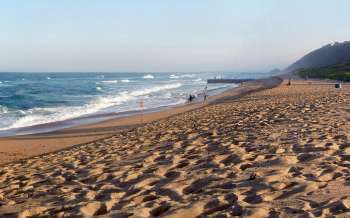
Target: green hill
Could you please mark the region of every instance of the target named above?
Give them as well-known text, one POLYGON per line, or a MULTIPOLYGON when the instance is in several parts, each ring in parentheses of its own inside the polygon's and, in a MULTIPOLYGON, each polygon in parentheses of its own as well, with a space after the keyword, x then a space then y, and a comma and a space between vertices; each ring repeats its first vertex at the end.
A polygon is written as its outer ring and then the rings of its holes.
POLYGON ((342 63, 346 63, 350 62, 350 41, 346 41, 341 43, 338 42, 326 45, 307 54, 303 57, 287 68, 286 71, 291 72, 299 69, 314 68, 319 68, 323 67, 337 64, 342 63))

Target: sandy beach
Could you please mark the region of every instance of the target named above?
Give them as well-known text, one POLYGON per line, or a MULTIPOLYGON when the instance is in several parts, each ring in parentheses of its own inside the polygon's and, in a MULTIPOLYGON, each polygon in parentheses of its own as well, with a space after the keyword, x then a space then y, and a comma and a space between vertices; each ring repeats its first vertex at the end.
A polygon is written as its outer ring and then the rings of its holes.
POLYGON ((336 90, 332 84, 318 85, 308 81, 294 81, 290 87, 283 83, 271 89, 280 80, 276 79, 251 83, 213 98, 206 105, 198 104, 145 115, 143 120, 146 124, 140 124, 140 118, 110 120, 102 123, 69 129, 47 134, 0 139, 1 166, 0 171, 0 217, 178 217, 315 217, 350 216, 350 188, 349 184, 350 148, 349 138, 350 130, 350 86, 345 85, 342 90, 336 90))

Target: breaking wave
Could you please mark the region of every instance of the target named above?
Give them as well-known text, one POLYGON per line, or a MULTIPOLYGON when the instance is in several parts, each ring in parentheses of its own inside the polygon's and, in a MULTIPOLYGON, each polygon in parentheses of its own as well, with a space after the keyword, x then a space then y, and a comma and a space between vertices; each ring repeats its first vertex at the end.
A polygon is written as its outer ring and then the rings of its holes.
POLYGON ((109 83, 113 84, 118 83, 118 80, 109 80, 107 81, 102 81, 102 83, 109 83))
POLYGON ((146 74, 148 75, 144 75, 143 78, 146 79, 154 79, 154 76, 150 74, 146 74))
MULTIPOLYGON (((160 85, 152 87, 147 87, 139 90, 129 91, 123 91, 115 95, 105 96, 101 96, 93 100, 89 103, 85 105, 81 106, 74 106, 70 107, 66 106, 58 107, 46 108, 42 108, 38 107, 27 110, 22 111, 21 116, 16 118, 16 119, 11 125, 0 128, 0 130, 5 130, 37 125, 67 120, 98 112, 109 107, 116 106, 129 101, 136 100, 142 96, 146 96, 150 94, 166 90, 176 89, 183 85, 180 83, 175 83, 173 84, 168 84, 160 85)), ((0 106, 0 114, 8 112, 6 107, 0 106)))

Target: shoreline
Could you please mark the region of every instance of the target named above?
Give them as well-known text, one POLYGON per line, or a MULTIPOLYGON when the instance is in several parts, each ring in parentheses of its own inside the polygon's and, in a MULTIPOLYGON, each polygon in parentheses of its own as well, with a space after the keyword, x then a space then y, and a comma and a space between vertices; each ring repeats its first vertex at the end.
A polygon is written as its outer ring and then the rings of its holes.
POLYGON ((245 95, 262 90, 272 88, 280 84, 283 81, 278 77, 270 77, 265 79, 260 79, 246 83, 242 86, 233 88, 214 96, 210 96, 207 103, 197 102, 184 105, 171 107, 164 110, 142 114, 137 114, 130 116, 110 119, 96 123, 76 126, 51 132, 27 135, 10 136, 6 137, 0 137, 0 165, 2 165, 32 157, 54 152, 73 147, 89 142, 105 138, 125 129, 131 129, 154 121, 168 118, 179 114, 197 109, 208 105, 215 104, 239 98, 245 95))
MULTIPOLYGON (((22 127, 3 130, 0 130, 0 138, 7 137, 21 136, 38 134, 42 134, 49 133, 72 128, 100 123, 105 121, 127 117, 131 117, 136 115, 153 113, 185 106, 189 104, 186 102, 184 103, 178 103, 147 108, 143 110, 139 108, 131 110, 116 112, 111 111, 102 112, 98 112, 84 115, 77 117, 64 120, 51 122, 29 126, 22 127)), ((213 97, 221 94, 228 90, 232 90, 240 86, 236 84, 238 86, 231 86, 230 88, 224 87, 213 89, 208 91, 209 96, 213 97)), ((202 97, 201 93, 194 99, 193 103, 202 102, 202 97)))

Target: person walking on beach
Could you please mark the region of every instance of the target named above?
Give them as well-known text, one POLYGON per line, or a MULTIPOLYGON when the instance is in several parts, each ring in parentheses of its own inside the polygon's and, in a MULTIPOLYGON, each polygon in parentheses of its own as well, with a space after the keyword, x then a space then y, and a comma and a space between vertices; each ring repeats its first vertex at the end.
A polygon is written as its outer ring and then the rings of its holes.
POLYGON ((191 103, 194 99, 195 98, 194 95, 190 94, 188 99, 188 103, 191 103))
POLYGON ((203 102, 206 102, 207 100, 208 95, 207 90, 207 85, 206 85, 204 90, 203 93, 203 102))

